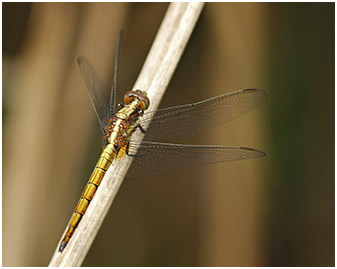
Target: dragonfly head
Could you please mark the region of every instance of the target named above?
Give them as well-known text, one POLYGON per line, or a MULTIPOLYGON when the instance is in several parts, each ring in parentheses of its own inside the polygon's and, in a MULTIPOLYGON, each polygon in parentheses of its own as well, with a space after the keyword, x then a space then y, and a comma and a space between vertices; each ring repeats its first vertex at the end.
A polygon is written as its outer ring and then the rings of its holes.
POLYGON ((135 90, 137 91, 129 91, 125 93, 124 98, 124 102, 127 106, 129 104, 136 99, 138 99, 140 108, 144 111, 144 110, 148 109, 148 108, 150 104, 149 98, 147 96, 146 92, 139 90, 135 90))

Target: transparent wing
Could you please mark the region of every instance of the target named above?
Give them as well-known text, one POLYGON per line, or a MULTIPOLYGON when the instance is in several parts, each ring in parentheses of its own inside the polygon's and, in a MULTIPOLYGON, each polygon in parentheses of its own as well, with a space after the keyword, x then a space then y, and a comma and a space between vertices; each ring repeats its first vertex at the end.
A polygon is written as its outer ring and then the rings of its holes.
POLYGON ((262 157, 266 154, 261 151, 254 149, 243 147, 210 146, 183 145, 177 144, 160 143, 143 141, 143 142, 130 141, 129 149, 129 153, 132 157, 135 151, 135 147, 139 146, 138 152, 134 155, 134 159, 130 168, 127 176, 132 177, 150 176, 168 174, 178 171, 188 169, 196 166, 214 163, 241 160, 262 157))
POLYGON ((94 108, 99 124, 102 133, 104 133, 104 129, 107 124, 109 119, 112 115, 109 114, 113 111, 113 104, 110 104, 110 100, 114 100, 114 89, 112 89, 110 93, 106 89, 96 73, 89 63, 86 59, 82 57, 78 57, 78 62, 81 73, 84 80, 86 84, 88 92, 94 108))
POLYGON ((176 139, 195 134, 225 123, 256 107, 264 102, 267 95, 263 90, 257 89, 246 89, 228 93, 196 103, 162 109, 144 114, 140 122, 141 126, 146 130, 146 140, 164 141, 170 139, 176 139), (152 116, 153 118, 151 123, 152 116))

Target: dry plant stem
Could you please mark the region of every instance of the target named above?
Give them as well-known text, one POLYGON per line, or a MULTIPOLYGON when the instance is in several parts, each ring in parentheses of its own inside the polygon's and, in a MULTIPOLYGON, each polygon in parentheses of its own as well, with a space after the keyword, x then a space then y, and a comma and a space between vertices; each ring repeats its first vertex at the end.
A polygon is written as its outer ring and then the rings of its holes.
MULTIPOLYGON (((171 78, 203 7, 203 3, 195 3, 172 3, 169 7, 149 54, 133 89, 140 89, 146 91, 151 101, 150 110, 155 110, 158 106, 160 101, 171 78)), ((59 244, 49 265, 50 266, 80 266, 84 259, 114 199, 131 163, 130 158, 122 158, 113 162, 104 177, 93 199, 90 204, 86 213, 81 221, 69 243, 63 252, 58 252, 59 244)), ((138 141, 142 139, 142 134, 132 138, 138 141)))

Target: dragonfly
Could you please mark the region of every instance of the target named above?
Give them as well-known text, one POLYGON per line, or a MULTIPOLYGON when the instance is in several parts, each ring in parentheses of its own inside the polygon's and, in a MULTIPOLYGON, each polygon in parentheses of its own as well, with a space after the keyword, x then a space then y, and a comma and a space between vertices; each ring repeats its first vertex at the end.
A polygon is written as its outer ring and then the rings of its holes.
POLYGON ((145 91, 139 90, 125 92, 123 104, 119 104, 116 109, 116 79, 117 67, 116 60, 112 91, 106 91, 97 74, 85 58, 79 56, 78 64, 94 108, 105 143, 103 151, 74 211, 59 247, 60 253, 64 250, 80 222, 96 192, 107 170, 115 159, 122 154, 134 159, 127 175, 131 177, 152 176, 167 174, 201 165, 263 157, 265 153, 256 149, 245 147, 177 144, 168 143, 167 140, 186 137, 228 122, 263 103, 266 98, 266 93, 259 89, 245 89, 227 93, 195 103, 177 106, 146 112, 150 106, 150 101, 145 91), (136 141, 132 139, 132 134, 137 131, 145 133, 145 141, 136 141))

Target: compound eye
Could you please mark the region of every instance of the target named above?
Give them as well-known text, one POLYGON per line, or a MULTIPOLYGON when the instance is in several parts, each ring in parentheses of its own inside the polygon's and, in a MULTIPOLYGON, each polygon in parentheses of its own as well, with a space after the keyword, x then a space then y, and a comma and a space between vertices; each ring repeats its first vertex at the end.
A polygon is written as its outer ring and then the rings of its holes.
POLYGON ((147 108, 148 110, 148 108, 150 104, 149 98, 147 97, 145 92, 141 92, 141 90, 139 94, 138 92, 138 98, 140 101, 140 106, 143 111, 145 111, 147 108))
POLYGON ((136 98, 140 101, 139 104, 139 105, 142 110, 146 110, 149 107, 150 103, 150 102, 146 94, 147 93, 140 90, 135 90, 137 91, 129 91, 125 93, 124 98, 124 102, 127 106, 129 104, 136 98))
POLYGON ((132 102, 136 95, 135 96, 135 92, 131 91, 129 91, 125 93, 124 98, 124 103, 126 104, 130 104, 132 102))
POLYGON ((148 97, 146 97, 145 101, 144 99, 145 109, 144 110, 148 109, 150 105, 150 102, 148 97))

